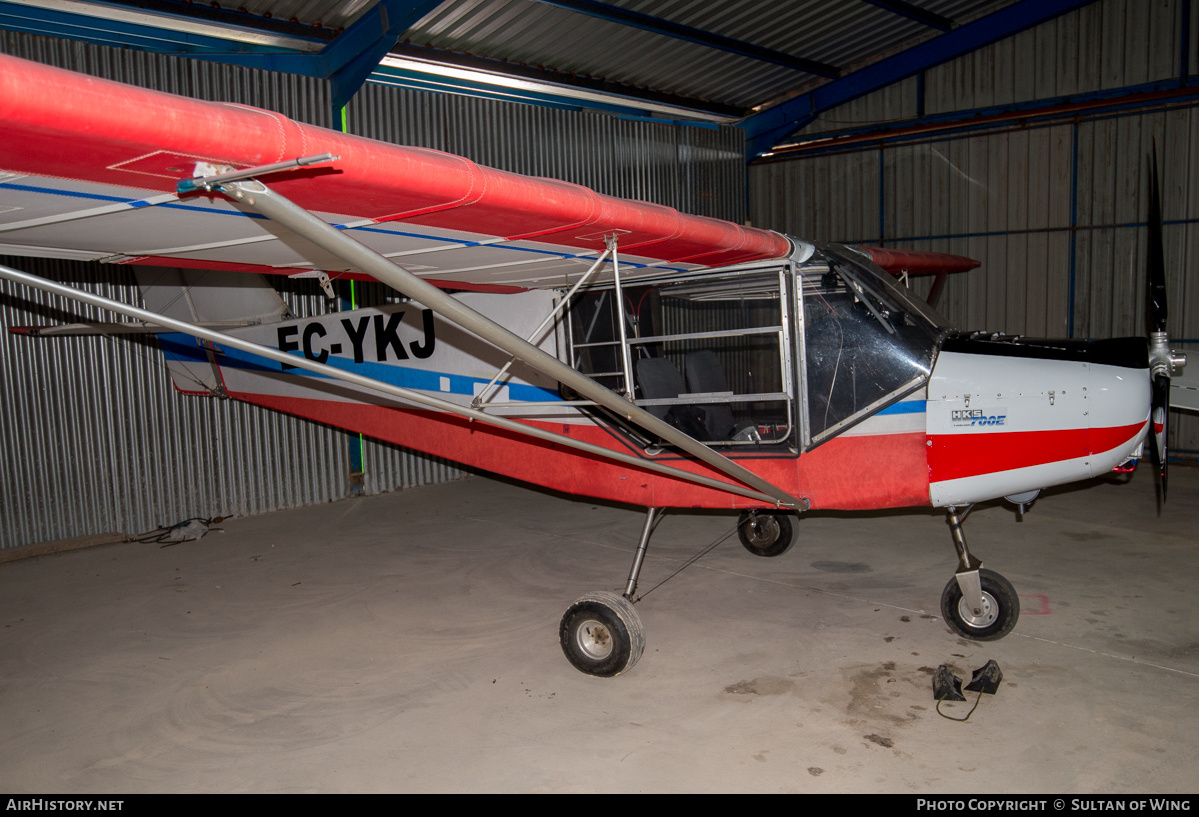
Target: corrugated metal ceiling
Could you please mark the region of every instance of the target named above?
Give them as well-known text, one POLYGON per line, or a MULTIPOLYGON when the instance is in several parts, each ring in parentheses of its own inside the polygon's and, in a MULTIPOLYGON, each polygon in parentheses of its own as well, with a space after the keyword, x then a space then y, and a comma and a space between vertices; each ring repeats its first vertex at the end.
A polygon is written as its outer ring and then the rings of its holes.
MULTIPOLYGON (((114 0, 118 3, 152 11, 197 17, 214 17, 216 12, 231 12, 245 16, 244 24, 249 26, 264 25, 264 20, 293 23, 334 32, 349 26, 377 4, 380 0, 340 0, 336 3, 325 0, 239 0, 221 3, 179 0, 114 0)), ((223 19, 236 20, 232 15, 226 15, 223 19)))
MULTIPOLYGON (((844 74, 938 35, 942 30, 912 18, 913 13, 926 12, 960 25, 1011 4, 1016 0, 793 0, 781 4, 775 0, 609 0, 606 4, 585 0, 445 0, 400 36, 400 43, 432 50, 450 59, 465 56, 543 69, 556 75, 590 77, 638 91, 669 95, 746 113, 828 82, 826 77, 664 34, 596 16, 605 12, 631 12, 670 25, 829 65, 844 74)), ((312 0, 238 0, 224 4, 161 0, 110 0, 106 5, 118 4, 159 15, 276 31, 328 40, 380 5, 381 0, 345 0, 335 3, 312 0)), ((420 2, 388 4, 393 16, 421 6, 420 2)), ((59 0, 15 0, 44 7, 59 0)), ((76 10, 100 3, 71 3, 76 10)))
MULTIPOLYGON (((410 29, 401 41, 493 59, 540 66, 562 73, 575 73, 639 88, 741 108, 747 111, 783 96, 800 92, 827 80, 823 77, 530 0, 448 0, 410 29)), ((841 2, 815 0, 781 3, 771 0, 713 3, 708 0, 618 0, 610 5, 848 71, 939 34, 938 30, 860 0, 841 2)), ((920 6, 961 24, 1009 3, 991 0, 926 0, 920 6)))

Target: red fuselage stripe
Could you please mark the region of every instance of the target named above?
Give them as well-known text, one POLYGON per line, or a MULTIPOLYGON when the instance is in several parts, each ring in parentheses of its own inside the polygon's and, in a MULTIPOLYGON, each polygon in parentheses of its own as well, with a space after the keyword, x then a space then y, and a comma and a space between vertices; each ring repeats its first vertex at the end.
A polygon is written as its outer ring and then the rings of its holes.
POLYGON ((1109 451, 1130 440, 1144 428, 1144 422, 1121 426, 1092 429, 1071 429, 1047 431, 987 432, 930 436, 929 464, 932 481, 939 482, 1081 458, 1096 453, 1109 451))
MULTIPOLYGON (((445 413, 423 410, 407 410, 368 404, 229 391, 232 398, 290 413, 542 486, 574 494, 651 507, 735 508, 764 506, 753 500, 653 473, 445 413)), ((924 436, 922 432, 880 435, 842 436, 800 456, 794 454, 769 457, 735 456, 731 458, 787 491, 810 500, 813 508, 852 510, 929 505, 929 493, 924 436)), ((618 444, 612 433, 594 424, 528 423, 604 447, 633 453, 633 449, 618 444)), ((659 458, 682 469, 722 478, 707 467, 684 458, 659 458)))

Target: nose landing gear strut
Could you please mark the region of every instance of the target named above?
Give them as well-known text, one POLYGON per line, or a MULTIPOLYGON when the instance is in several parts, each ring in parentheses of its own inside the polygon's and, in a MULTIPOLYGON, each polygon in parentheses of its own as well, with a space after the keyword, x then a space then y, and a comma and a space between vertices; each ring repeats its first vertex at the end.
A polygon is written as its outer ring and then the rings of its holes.
POLYGON ((949 526, 959 560, 959 568, 944 589, 941 600, 941 611, 946 624, 957 634, 973 640, 988 641, 1001 639, 1013 630, 1019 616, 1019 600, 1014 588, 1001 574, 982 568, 982 562, 969 552, 963 529, 963 523, 971 508, 968 504, 959 515, 957 507, 951 506, 947 508, 949 526))

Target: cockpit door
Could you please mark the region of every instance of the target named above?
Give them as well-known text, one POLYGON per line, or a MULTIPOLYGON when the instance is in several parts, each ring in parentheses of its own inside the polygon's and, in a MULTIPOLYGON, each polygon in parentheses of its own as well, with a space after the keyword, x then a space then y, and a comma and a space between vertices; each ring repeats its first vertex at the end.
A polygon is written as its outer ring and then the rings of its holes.
POLYGON ((803 449, 814 448, 926 384, 943 330, 925 306, 892 283, 887 274, 847 247, 822 247, 797 270, 801 376, 803 449))

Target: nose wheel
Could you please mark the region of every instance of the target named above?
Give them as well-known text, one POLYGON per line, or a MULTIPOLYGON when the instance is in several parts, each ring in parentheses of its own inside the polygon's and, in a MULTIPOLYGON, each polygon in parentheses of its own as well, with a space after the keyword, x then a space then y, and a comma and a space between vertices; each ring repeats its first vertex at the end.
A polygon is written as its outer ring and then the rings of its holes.
POLYGON ((998 573, 983 568, 980 560, 970 554, 964 534, 963 524, 971 506, 966 506, 959 515, 956 507, 948 507, 948 520, 959 561, 959 568, 944 589, 941 600, 941 610, 945 623, 957 634, 973 640, 988 641, 1001 639, 1013 630, 1019 617, 1019 599, 1011 583, 998 573))
POLYGON ((977 604, 971 604, 964 595, 957 576, 947 583, 941 598, 941 612, 947 625, 957 634, 970 639, 984 641, 999 640, 1014 630, 1019 614, 1019 600, 1014 588, 1002 575, 981 568, 978 572, 980 584, 980 598, 977 604))

